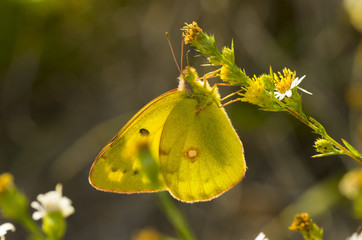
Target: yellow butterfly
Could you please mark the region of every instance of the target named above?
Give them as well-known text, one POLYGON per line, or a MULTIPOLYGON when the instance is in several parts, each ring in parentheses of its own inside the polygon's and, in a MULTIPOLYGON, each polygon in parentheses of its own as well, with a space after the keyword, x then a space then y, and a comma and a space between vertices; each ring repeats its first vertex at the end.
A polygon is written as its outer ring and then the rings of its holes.
POLYGON ((220 103, 220 97, 216 86, 210 87, 206 79, 202 81, 198 79, 195 69, 187 66, 179 78, 179 88, 163 94, 149 103, 139 111, 101 151, 92 165, 89 176, 89 180, 92 186, 103 191, 122 193, 130 193, 153 192, 168 190, 176 199, 186 202, 206 201, 215 198, 231 188, 243 178, 246 168, 242 144, 231 124, 224 109, 220 103), (137 146, 146 139, 149 144, 150 153, 155 157, 157 169, 155 180, 150 178, 138 153, 137 146))

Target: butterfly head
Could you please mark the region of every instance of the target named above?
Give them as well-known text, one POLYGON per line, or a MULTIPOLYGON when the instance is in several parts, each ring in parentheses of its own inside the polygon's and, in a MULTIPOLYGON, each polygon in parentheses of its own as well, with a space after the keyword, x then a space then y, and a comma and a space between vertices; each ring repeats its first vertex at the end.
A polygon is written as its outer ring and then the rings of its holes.
POLYGON ((192 92, 192 85, 194 85, 198 80, 198 75, 195 68, 188 66, 184 69, 183 69, 178 79, 179 79, 179 83, 178 88, 179 91, 186 90, 189 94, 189 96, 192 92))
POLYGON ((188 66, 183 70, 179 78, 179 82, 178 89, 180 91, 184 91, 187 93, 188 97, 197 99, 200 103, 200 105, 208 105, 213 102, 216 102, 219 106, 220 98, 217 86, 211 87, 206 79, 201 82, 195 69, 195 68, 188 66))

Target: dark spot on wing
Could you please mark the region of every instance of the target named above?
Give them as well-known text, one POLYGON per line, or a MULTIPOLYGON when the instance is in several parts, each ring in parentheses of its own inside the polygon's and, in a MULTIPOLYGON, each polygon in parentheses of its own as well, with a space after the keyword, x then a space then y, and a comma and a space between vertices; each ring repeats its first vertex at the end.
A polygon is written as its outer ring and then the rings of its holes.
POLYGON ((162 156, 160 155, 167 156, 169 155, 169 151, 164 150, 160 148, 159 151, 159 155, 162 156))
POLYGON ((139 130, 139 133, 143 136, 149 136, 150 132, 146 129, 143 128, 139 130))
POLYGON ((106 154, 102 154, 104 155, 99 154, 98 159, 101 161, 107 161, 108 155, 106 154))
POLYGON ((137 170, 136 168, 133 172, 133 175, 137 175, 139 172, 138 168, 137 170))

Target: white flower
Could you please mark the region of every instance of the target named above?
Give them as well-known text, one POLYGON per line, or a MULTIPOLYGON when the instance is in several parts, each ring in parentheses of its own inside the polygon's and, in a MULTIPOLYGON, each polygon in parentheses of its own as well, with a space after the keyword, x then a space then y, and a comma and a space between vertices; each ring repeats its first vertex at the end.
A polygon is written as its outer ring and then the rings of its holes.
POLYGON ((5 223, 1 225, 0 226, 0 238, 1 240, 5 240, 5 236, 8 231, 10 230, 14 232, 15 230, 15 228, 13 224, 9 223, 5 223))
POLYGON ((354 233, 353 235, 346 239, 347 240, 362 240, 362 232, 360 233, 354 233))
POLYGON ((51 191, 45 194, 39 194, 37 197, 37 201, 33 201, 30 206, 37 210, 33 214, 33 216, 32 216, 34 220, 38 220, 42 218, 48 213, 56 212, 58 211, 62 213, 63 217, 67 217, 74 213, 74 209, 69 198, 65 197, 62 196, 62 187, 61 183, 56 185, 56 189, 55 191, 51 191))
POLYGON ((280 101, 281 100, 286 96, 287 97, 291 97, 292 93, 292 91, 291 90, 296 87, 297 87, 301 90, 305 92, 305 93, 312 94, 304 89, 303 89, 297 86, 302 82, 302 81, 305 77, 305 75, 301 77, 302 78, 296 77, 291 83, 289 89, 282 93, 278 92, 280 91, 275 91, 274 93, 276 98, 277 97, 280 101))
POLYGON ((259 233, 259 235, 254 239, 257 240, 268 240, 268 238, 266 238, 265 234, 263 232, 259 233))

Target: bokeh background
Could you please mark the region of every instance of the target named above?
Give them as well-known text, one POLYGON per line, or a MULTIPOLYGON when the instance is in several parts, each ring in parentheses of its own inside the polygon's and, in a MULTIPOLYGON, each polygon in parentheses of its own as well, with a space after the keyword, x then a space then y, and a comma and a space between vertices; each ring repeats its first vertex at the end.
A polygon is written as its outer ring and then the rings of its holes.
MULTIPOLYGON (((0 172, 11 172, 15 177, 15 184, 33 201, 38 194, 53 190, 57 183, 62 183, 65 195, 72 199, 76 214, 68 218, 68 227, 65 239, 130 239, 141 230, 150 227, 169 236, 177 236, 175 231, 160 209, 157 194, 123 195, 99 192, 88 184, 88 172, 96 155, 138 109, 156 97, 177 86, 178 71, 171 55, 164 33, 169 31, 177 59, 180 59, 181 26, 196 20, 205 32, 214 34, 219 48, 234 42, 237 64, 251 76, 269 72, 270 65, 275 72, 287 67, 297 71, 297 76, 307 75, 302 84, 313 96, 302 94, 305 112, 319 120, 333 137, 346 139, 362 151, 362 47, 361 42, 362 20, 357 18, 362 15, 361 0, 317 0, 255 0, 251 1, 213 0, 136 0, 132 1, 112 0, 0 0, 0 172)), ((352 205, 338 193, 338 181, 344 172, 357 165, 354 160, 337 156, 312 160, 315 135, 304 125, 285 113, 262 112, 247 103, 235 103, 227 107, 230 118, 244 144, 248 170, 243 181, 221 197, 210 202, 193 204, 176 203, 187 219, 198 239, 253 239, 263 230, 270 239, 303 239, 287 229, 296 213, 309 212, 314 220, 325 230, 325 239, 344 239, 356 230, 360 222, 353 217, 352 205)), ((189 62, 202 74, 213 69, 199 66, 206 60, 192 57, 197 53, 190 51, 189 62)), ((9 233, 7 239, 24 239, 27 235, 18 225, 16 233, 9 233)), ((229 89, 220 89, 223 95, 228 93, 229 89)))

